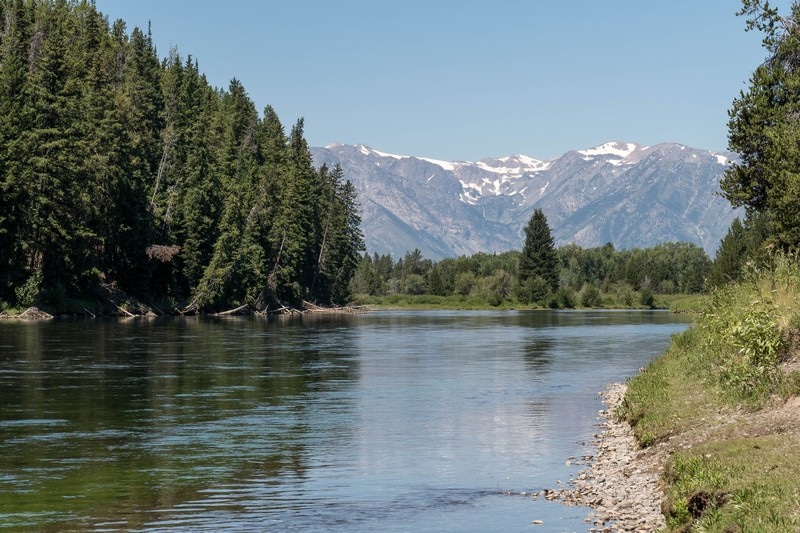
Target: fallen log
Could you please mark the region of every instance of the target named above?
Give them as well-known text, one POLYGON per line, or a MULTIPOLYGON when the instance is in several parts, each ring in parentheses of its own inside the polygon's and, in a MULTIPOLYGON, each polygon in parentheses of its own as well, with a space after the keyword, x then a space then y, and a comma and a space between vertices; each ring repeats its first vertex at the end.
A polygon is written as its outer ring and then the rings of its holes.
POLYGON ((253 311, 250 309, 248 304, 245 304, 233 309, 214 314, 213 316, 223 316, 228 315, 245 314, 249 314, 253 311))

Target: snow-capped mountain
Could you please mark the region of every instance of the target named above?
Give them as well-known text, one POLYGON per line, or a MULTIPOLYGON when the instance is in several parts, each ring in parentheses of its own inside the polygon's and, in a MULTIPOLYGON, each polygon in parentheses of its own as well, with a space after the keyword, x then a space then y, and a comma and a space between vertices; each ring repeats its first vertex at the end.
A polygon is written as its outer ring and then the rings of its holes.
POLYGON ((617 248, 645 247, 672 241, 692 242, 704 248, 712 257, 736 213, 718 193, 720 179, 735 154, 696 149, 670 142, 649 147, 629 142, 611 142, 585 150, 571 151, 555 159, 544 161, 523 155, 454 162, 382 152, 363 145, 334 144, 311 150, 316 165, 339 163, 358 191, 368 251, 398 257, 418 247, 428 259, 523 248, 523 230, 535 208, 543 209, 558 245, 573 243, 587 248, 611 242, 617 248))

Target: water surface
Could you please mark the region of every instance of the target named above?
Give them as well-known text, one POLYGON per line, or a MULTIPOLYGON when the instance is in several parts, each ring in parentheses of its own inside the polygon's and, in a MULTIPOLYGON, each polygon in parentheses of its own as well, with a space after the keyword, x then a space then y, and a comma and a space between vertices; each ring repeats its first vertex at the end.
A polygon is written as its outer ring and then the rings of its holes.
POLYGON ((608 382, 626 379, 667 347, 671 335, 687 327, 683 318, 661 312, 627 311, 580 312, 394 311, 360 315, 306 316, 299 319, 181 318, 0 324, 0 529, 191 531, 536 531, 532 520, 544 520, 548 531, 586 531, 585 510, 532 499, 523 493, 554 487, 579 472, 564 461, 591 451, 583 446, 597 430, 598 392, 608 382))

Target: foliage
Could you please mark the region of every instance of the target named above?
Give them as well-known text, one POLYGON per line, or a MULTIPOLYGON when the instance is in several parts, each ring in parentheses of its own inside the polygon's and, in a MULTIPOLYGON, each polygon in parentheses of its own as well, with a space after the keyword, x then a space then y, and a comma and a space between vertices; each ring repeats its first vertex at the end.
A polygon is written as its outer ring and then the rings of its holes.
POLYGON ((585 283, 595 283, 600 285, 621 284, 638 291, 645 286, 663 293, 695 293, 704 291, 712 262, 701 248, 691 243, 663 243, 647 249, 636 248, 618 251, 609 243, 601 247, 584 249, 575 245, 567 245, 557 249, 561 270, 562 283, 570 286, 576 291, 581 289, 585 283))
POLYGON ((175 49, 160 61, 149 33, 136 28, 128 34, 123 20, 110 24, 90 1, 0 0, 0 300, 55 305, 69 297, 90 294, 98 281, 104 281, 134 297, 172 300, 202 310, 248 303, 261 309, 275 302, 293 303, 301 299, 340 303, 348 299, 350 284, 364 248, 355 190, 339 169, 314 169, 300 120, 288 136, 270 106, 260 116, 240 81, 233 79, 226 91, 211 87, 191 56, 182 58, 175 49))
POLYGON ((800 452, 793 412, 786 412, 787 426, 768 410, 782 406, 782 399, 800 393, 800 375, 780 369, 782 358, 796 349, 800 287, 800 265, 793 255, 777 253, 768 267, 748 267, 740 282, 716 289, 706 299, 705 309, 693 327, 674 337, 668 351, 629 381, 627 395, 615 414, 629 422, 640 445, 662 445, 674 450, 663 477, 666 499, 664 508, 670 531, 796 531, 798 526, 797 507, 800 470, 794 462, 784 460, 800 452))
POLYGON ((795 303, 800 295, 800 268, 794 256, 778 253, 769 268, 759 268, 751 264, 740 283, 726 285, 714 291, 711 295, 707 309, 701 316, 699 324, 706 338, 706 350, 716 356, 716 374, 730 394, 759 402, 776 390, 782 378, 776 367, 788 352, 796 335, 793 321, 797 316, 795 303))
POLYGON ((767 59, 757 67, 750 80, 749 89, 741 92, 730 110, 729 133, 729 148, 740 155, 740 161, 731 165, 721 182, 722 193, 735 206, 744 206, 751 212, 767 214, 771 241, 785 249, 796 247, 800 242, 800 180, 796 171, 800 163, 800 129, 796 119, 800 111, 800 69, 800 5, 792 1, 789 14, 784 17, 767 2, 759 0, 745 0, 740 14, 748 17, 748 29, 757 29, 763 33, 767 59))
POLYGON ((581 290, 579 297, 581 306, 589 308, 598 307, 602 307, 602 297, 600 291, 596 285, 591 283, 586 283, 581 290))
POLYGON ((40 300, 42 291, 42 276, 40 271, 37 271, 22 285, 16 288, 15 293, 18 304, 23 307, 28 307, 33 305, 40 300))
POLYGON ((576 306, 629 308, 640 307, 670 307, 663 302, 675 300, 681 292, 697 294, 704 290, 711 263, 703 250, 693 244, 681 243, 667 243, 650 248, 616 251, 610 243, 601 247, 584 249, 574 245, 566 245, 555 250, 560 282, 554 292, 545 278, 532 276, 524 285, 519 282, 520 251, 512 251, 499 254, 479 253, 435 262, 422 258, 419 250, 408 252, 396 261, 390 255, 366 254, 361 258, 351 284, 351 293, 379 297, 394 294, 428 294, 448 297, 452 295, 480 298, 485 306, 516 305, 532 305, 540 307, 568 309, 576 306), (584 287, 592 287, 584 295, 584 287), (651 285, 661 290, 650 290, 651 285))
POLYGON ((764 264, 767 259, 767 255, 764 244, 768 236, 767 216, 751 210, 743 223, 738 217, 734 219, 726 235, 721 241, 709 277, 709 284, 713 287, 717 287, 729 282, 741 280, 744 266, 749 262, 756 264, 764 264))

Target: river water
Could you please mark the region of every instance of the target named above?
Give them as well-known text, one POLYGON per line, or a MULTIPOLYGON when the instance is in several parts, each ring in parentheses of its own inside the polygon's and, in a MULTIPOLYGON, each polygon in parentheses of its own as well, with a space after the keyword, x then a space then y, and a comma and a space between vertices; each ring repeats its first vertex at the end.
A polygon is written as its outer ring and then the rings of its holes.
POLYGON ((631 376, 667 347, 670 336, 688 326, 683 318, 663 312, 627 311, 386 311, 355 315, 306 316, 292 319, 232 318, 171 318, 94 321, 55 320, 44 323, 0 323, 0 530, 162 531, 394 531, 398 532, 587 531, 584 519, 589 510, 529 498, 530 492, 560 486, 580 471, 566 460, 592 452, 589 441, 597 429, 598 393, 607 383, 631 376))

